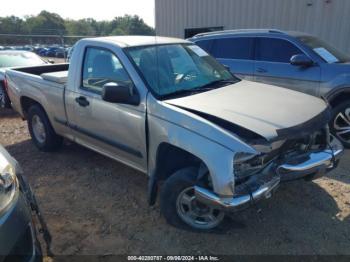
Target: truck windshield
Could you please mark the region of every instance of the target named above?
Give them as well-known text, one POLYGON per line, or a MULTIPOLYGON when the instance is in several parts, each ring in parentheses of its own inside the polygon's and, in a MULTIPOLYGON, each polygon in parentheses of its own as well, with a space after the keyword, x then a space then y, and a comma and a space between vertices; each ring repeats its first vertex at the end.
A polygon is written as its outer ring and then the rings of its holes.
POLYGON ((193 91, 205 91, 211 88, 217 88, 233 81, 238 81, 224 66, 219 63, 198 46, 190 44, 170 44, 166 45, 161 45, 134 47, 125 49, 153 92, 159 97, 167 97, 173 94, 189 94, 193 91))
POLYGON ((350 57, 335 48, 321 40, 313 36, 301 36, 297 38, 314 51, 319 56, 325 61, 328 63, 343 63, 348 62, 350 61, 350 57))

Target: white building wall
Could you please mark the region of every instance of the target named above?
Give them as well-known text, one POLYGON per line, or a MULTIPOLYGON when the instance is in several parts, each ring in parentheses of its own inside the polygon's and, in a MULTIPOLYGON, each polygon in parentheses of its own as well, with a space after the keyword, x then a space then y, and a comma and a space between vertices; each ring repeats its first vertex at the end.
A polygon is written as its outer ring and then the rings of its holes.
POLYGON ((271 28, 285 30, 301 31, 313 34, 323 39, 342 50, 350 54, 350 0, 155 0, 156 12, 156 30, 158 35, 178 37, 183 38, 185 28, 192 28, 213 27, 222 26, 226 29, 261 28, 271 28))

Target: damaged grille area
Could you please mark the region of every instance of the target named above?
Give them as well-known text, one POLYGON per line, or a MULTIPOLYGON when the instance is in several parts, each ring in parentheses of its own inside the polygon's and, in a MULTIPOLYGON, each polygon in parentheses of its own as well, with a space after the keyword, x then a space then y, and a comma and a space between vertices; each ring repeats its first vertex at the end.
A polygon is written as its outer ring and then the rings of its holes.
POLYGON ((281 143, 281 146, 267 153, 263 153, 241 163, 234 163, 235 179, 237 184, 243 183, 250 177, 255 174, 262 173, 265 168, 269 167, 270 169, 271 165, 276 167, 281 164, 286 162, 290 162, 294 159, 300 161, 301 157, 306 156, 310 153, 326 149, 329 142, 329 138, 330 136, 328 127, 324 127, 324 128, 305 136, 297 138, 288 139, 281 143))

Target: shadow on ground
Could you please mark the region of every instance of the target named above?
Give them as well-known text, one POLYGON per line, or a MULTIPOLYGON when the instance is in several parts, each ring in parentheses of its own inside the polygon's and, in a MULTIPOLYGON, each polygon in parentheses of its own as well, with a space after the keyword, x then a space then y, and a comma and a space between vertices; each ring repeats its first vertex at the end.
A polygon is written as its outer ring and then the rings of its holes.
MULTIPOLYGON (((233 215, 226 232, 218 234, 202 234, 176 229, 168 225, 160 215, 159 206, 151 207, 147 206, 147 180, 146 176, 112 160, 72 143, 67 144, 57 153, 43 153, 38 151, 29 140, 6 147, 21 164, 36 194, 53 236, 53 250, 55 254, 96 254, 100 255, 121 254, 279 254, 350 254, 350 232, 349 207, 340 200, 341 206, 335 196, 336 188, 328 187, 328 181, 335 181, 326 178, 313 182, 297 181, 281 185, 278 191, 272 198, 261 203, 262 214, 258 214, 254 208, 233 215)), ((349 194, 348 184, 345 191, 349 194)))
POLYGON ((350 160, 350 150, 347 149, 342 157, 340 162, 338 166, 334 172, 330 172, 325 176, 331 179, 334 179, 343 183, 350 185, 350 170, 349 166, 350 160))
POLYGON ((0 108, 0 119, 3 118, 18 118, 19 116, 19 114, 15 111, 12 109, 8 109, 0 108))

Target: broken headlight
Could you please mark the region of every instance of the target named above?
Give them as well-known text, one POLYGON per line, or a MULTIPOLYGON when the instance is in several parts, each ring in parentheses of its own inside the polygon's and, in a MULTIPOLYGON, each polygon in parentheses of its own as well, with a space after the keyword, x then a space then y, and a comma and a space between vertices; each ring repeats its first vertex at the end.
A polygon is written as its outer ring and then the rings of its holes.
POLYGON ((262 169, 264 163, 263 159, 261 155, 252 154, 248 153, 236 153, 234 157, 233 165, 234 169, 234 174, 236 179, 241 179, 246 178, 256 173, 262 169))
POLYGON ((0 215, 9 205, 10 205, 14 198, 18 187, 17 184, 17 179, 15 173, 15 168, 3 158, 2 160, 0 155, 0 215))

